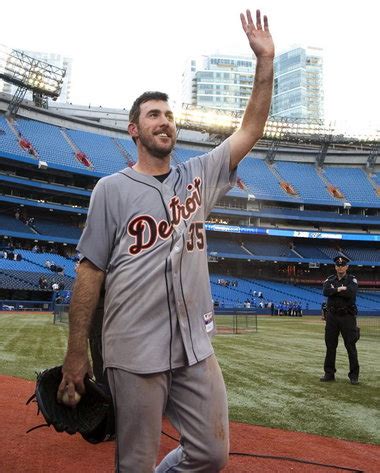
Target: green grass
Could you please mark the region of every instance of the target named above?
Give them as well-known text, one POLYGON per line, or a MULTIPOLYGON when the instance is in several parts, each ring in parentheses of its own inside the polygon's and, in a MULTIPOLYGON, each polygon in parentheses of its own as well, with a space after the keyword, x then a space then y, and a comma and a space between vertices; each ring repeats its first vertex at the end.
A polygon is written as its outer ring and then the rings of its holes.
POLYGON ((6 375, 11 375, 31 380, 35 378, 35 373, 47 368, 58 364, 62 364, 66 348, 68 326, 64 324, 53 325, 53 317, 51 314, 29 313, 23 313, 17 314, 9 312, 0 314, 0 373, 6 375))
MULTIPOLYGON (((366 319, 361 319, 362 336, 357 346, 361 368, 360 385, 354 386, 350 385, 347 378, 348 360, 342 339, 339 344, 337 358, 337 381, 333 383, 320 383, 318 378, 322 375, 325 350, 323 335, 324 326, 319 317, 290 318, 284 317, 259 317, 258 332, 235 335, 220 335, 214 338, 214 347, 223 371, 228 391, 231 420, 284 429, 319 434, 343 439, 380 444, 380 419, 379 415, 380 401, 380 375, 379 371, 380 349, 379 337, 372 328, 365 329, 366 319)), ((18 314, 6 313, 0 315, 0 373, 35 380, 35 372, 62 362, 66 346, 67 324, 53 325, 51 314, 18 314)))
MULTIPOLYGON (((233 420, 267 426, 307 432, 370 443, 380 443, 380 420, 379 413, 380 375, 379 371, 380 349, 379 338, 370 334, 362 337, 357 346, 361 368, 360 386, 351 386, 348 381, 348 360, 342 339, 340 339, 337 356, 337 381, 333 383, 320 383, 319 378, 323 373, 323 364, 325 352, 323 323, 318 317, 288 318, 278 318, 264 317, 259 319, 258 332, 245 335, 222 335, 214 339, 214 347, 223 371, 229 396, 230 416, 233 420)), ((365 326, 364 318, 360 325, 365 326)))

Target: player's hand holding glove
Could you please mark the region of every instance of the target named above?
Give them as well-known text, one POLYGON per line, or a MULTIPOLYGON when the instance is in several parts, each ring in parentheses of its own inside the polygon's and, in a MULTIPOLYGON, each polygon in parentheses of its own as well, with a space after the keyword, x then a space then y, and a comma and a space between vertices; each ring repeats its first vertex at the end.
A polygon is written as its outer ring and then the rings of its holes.
POLYGON ((35 392, 27 402, 27 404, 35 399, 38 405, 38 414, 41 412, 47 423, 33 428, 28 430, 28 432, 44 425, 48 426, 53 425, 57 432, 66 432, 71 435, 76 433, 80 433, 84 439, 92 443, 98 443, 114 437, 115 429, 113 407, 111 396, 106 387, 89 378, 88 376, 84 379, 85 391, 77 405, 73 407, 68 406, 57 400, 57 394, 58 388, 62 380, 62 366, 57 366, 46 370, 38 374, 37 379, 35 392))

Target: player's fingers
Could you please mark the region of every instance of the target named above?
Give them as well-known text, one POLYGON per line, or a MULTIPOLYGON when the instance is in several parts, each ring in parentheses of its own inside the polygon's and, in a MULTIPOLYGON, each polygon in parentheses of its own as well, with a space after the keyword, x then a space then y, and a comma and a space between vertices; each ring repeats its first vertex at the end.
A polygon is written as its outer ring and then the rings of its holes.
POLYGON ((65 404, 73 407, 79 402, 77 399, 75 386, 73 383, 69 383, 66 388, 67 393, 67 397, 65 400, 65 404))
POLYGON ((240 16, 242 27, 245 33, 247 33, 248 30, 247 25, 246 19, 244 14, 242 13, 241 12, 240 16))
POLYGON ((256 28, 260 30, 262 29, 261 17, 261 13, 260 10, 256 10, 256 28))
POLYGON ((58 388, 57 395, 57 399, 60 403, 62 400, 62 398, 66 388, 66 382, 62 380, 58 388))
POLYGON ((255 27, 252 17, 251 12, 248 8, 246 11, 246 15, 247 17, 248 23, 251 27, 255 28, 255 27))
POLYGON ((269 23, 268 18, 265 14, 263 18, 264 22, 264 29, 265 31, 269 31, 269 23))

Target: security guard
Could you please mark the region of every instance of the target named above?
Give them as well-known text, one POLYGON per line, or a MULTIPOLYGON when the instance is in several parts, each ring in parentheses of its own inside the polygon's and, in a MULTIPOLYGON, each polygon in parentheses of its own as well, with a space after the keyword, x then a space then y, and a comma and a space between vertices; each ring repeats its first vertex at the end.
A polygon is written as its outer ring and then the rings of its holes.
POLYGON ((327 317, 325 331, 326 355, 324 365, 325 375, 319 379, 323 382, 334 381, 336 372, 335 365, 339 334, 341 332, 348 355, 350 370, 348 374, 351 384, 356 385, 359 383, 359 368, 356 344, 358 337, 358 329, 356 321, 357 310, 355 302, 358 285, 356 278, 352 275, 347 273, 349 260, 346 257, 338 256, 334 259, 336 274, 331 276, 324 282, 323 291, 323 295, 327 297, 327 317))

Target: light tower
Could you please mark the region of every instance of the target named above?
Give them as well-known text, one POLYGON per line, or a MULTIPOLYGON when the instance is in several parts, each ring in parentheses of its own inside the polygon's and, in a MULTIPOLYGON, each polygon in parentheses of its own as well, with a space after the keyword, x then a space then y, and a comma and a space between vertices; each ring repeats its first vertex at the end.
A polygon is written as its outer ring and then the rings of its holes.
POLYGON ((36 106, 43 108, 48 108, 48 96, 55 100, 58 98, 61 92, 64 78, 66 74, 66 70, 34 58, 21 51, 13 49, 0 45, 0 79, 18 86, 8 107, 7 115, 14 116, 17 112, 20 105, 25 96, 27 90, 31 90, 33 95, 33 100, 36 106))

